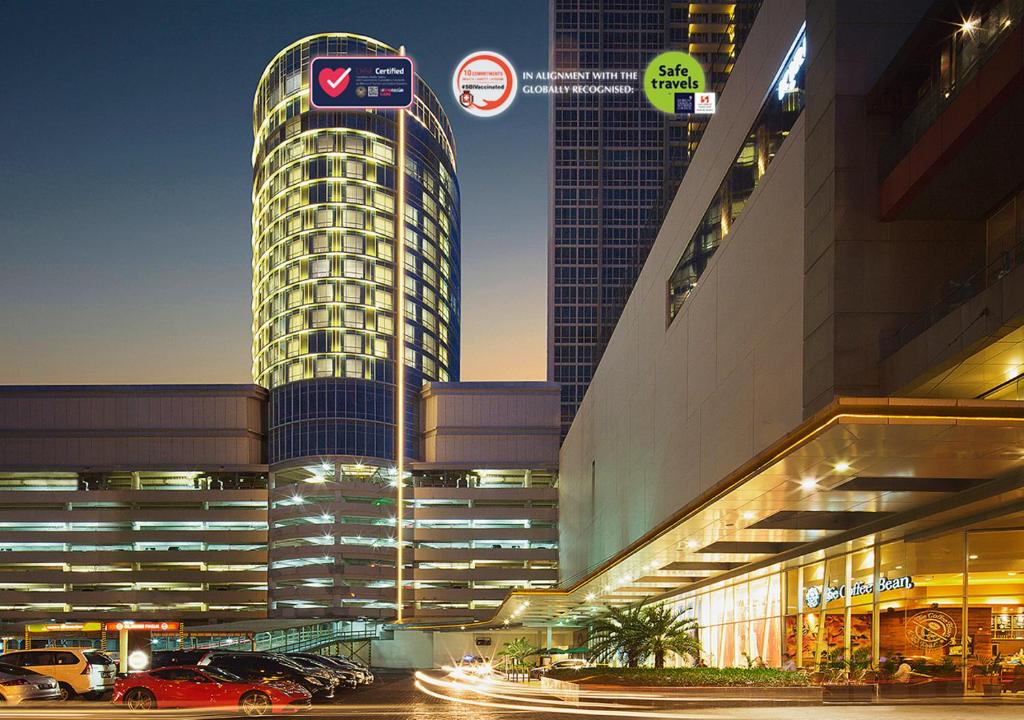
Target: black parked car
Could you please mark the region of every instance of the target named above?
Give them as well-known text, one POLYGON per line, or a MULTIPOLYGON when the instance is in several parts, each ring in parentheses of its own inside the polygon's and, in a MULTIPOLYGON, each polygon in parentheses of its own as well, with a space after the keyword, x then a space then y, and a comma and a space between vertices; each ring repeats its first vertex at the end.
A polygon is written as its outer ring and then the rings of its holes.
POLYGON ((198 665, 206 657, 210 655, 213 651, 206 649, 193 649, 189 650, 180 650, 158 651, 153 652, 151 656, 150 668, 155 669, 172 666, 179 666, 198 665))
POLYGON ((339 680, 339 685, 352 689, 362 684, 362 674, 326 661, 323 657, 314 654, 304 653, 285 653, 284 657, 305 668, 314 668, 327 671, 339 680))
POLYGON ((302 686, 311 694, 313 702, 322 702, 332 700, 339 680, 326 670, 304 667, 283 656, 266 653, 248 652, 210 652, 196 664, 200 666, 210 666, 231 672, 247 680, 269 681, 282 679, 292 681, 302 686))
POLYGON ((340 656, 318 656, 322 660, 338 667, 356 672, 361 678, 361 684, 372 684, 375 678, 371 670, 366 666, 362 664, 340 656))

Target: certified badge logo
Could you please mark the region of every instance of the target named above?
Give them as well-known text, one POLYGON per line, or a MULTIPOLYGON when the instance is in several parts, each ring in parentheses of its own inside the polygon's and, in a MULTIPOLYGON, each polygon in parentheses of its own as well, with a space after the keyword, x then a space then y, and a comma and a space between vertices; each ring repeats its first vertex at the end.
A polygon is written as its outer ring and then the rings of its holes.
POLYGON ((321 88, 327 95, 333 98, 339 96, 348 86, 351 72, 351 68, 345 67, 339 67, 333 68, 323 67, 318 74, 318 81, 321 88))
POLYGON ((810 586, 805 593, 805 606, 810 609, 814 609, 819 607, 821 599, 821 590, 815 586, 810 586))
POLYGON ((519 86, 514 68, 507 58, 493 51, 480 51, 468 55, 456 67, 452 81, 454 95, 461 106, 472 115, 483 117, 495 116, 505 111, 512 104, 519 86))

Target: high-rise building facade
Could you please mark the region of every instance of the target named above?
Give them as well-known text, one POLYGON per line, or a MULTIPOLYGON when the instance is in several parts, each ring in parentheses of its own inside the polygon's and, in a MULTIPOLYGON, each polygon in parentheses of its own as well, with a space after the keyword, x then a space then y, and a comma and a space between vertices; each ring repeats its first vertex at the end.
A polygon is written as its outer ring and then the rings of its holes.
POLYGON ((288 46, 270 61, 258 84, 253 109, 253 377, 271 391, 268 429, 273 488, 271 500, 271 609, 283 612, 332 608, 333 614, 394 615, 396 611, 395 571, 401 571, 401 513, 405 463, 418 455, 417 402, 423 381, 456 381, 459 374, 460 254, 459 186, 456 177, 454 135, 440 102, 422 78, 415 77, 413 106, 406 110, 321 110, 310 106, 309 60, 323 56, 395 56, 400 50, 362 35, 331 33, 307 37, 288 46), (332 494, 313 500, 292 489, 313 488, 331 480, 332 494), (317 524, 317 537, 295 528, 317 524))
MULTIPOLYGON (((652 106, 641 91, 629 94, 557 94, 552 100, 550 213, 549 217, 548 378, 562 385, 562 432, 564 436, 585 393, 601 355, 613 331, 706 123, 692 117, 666 115, 652 106)), ((558 72, 586 70, 639 72, 658 54, 669 49, 688 51, 701 62, 710 89, 721 91, 761 0, 713 3, 678 0, 551 0, 551 70, 558 72)))

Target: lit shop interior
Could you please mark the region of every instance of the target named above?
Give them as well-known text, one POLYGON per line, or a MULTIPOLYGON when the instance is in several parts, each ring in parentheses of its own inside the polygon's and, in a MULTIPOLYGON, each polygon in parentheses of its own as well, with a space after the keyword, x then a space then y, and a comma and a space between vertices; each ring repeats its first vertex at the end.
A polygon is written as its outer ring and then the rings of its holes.
POLYGON ((997 672, 1004 689, 1018 685, 1024 700, 1024 513, 1015 513, 948 532, 922 533, 883 543, 872 536, 725 581, 673 602, 676 606, 693 614, 701 624, 701 637, 708 664, 741 666, 760 657, 769 666, 793 665, 813 670, 828 653, 848 658, 857 654, 877 669, 878 679, 883 680, 905 662, 914 669, 913 681, 946 686, 945 692, 983 693, 983 687, 995 675, 993 659, 1001 661, 997 672))

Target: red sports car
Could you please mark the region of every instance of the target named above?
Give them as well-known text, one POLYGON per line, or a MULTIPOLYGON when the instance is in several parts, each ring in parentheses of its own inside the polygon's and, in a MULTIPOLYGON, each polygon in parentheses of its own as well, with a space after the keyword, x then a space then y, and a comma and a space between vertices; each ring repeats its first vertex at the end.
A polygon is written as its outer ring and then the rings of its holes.
POLYGON ((151 710, 156 708, 207 707, 236 709, 248 716, 259 716, 274 713, 287 713, 310 709, 310 694, 306 689, 291 681, 275 681, 264 683, 246 681, 231 673, 211 667, 171 666, 116 678, 112 702, 123 704, 133 710, 151 710))

